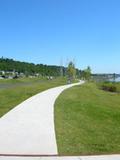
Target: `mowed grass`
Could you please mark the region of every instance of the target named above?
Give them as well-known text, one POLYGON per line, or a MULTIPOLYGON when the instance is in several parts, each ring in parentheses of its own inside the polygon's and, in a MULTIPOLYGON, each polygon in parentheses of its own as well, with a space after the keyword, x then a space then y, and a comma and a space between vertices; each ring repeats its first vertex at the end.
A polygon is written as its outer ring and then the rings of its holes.
POLYGON ((120 94, 116 93, 112 93, 101 90, 99 90, 95 84, 91 83, 87 83, 80 86, 76 86, 72 88, 65 91, 60 95, 55 104, 55 123, 57 142, 58 147, 58 151, 60 155, 80 155, 99 154, 103 154, 120 153, 120 94))
POLYGON ((47 89, 61 85, 66 84, 66 78, 58 78, 51 80, 47 80, 44 78, 31 78, 33 79, 27 78, 22 78, 24 79, 10 80, 0 80, 0 117, 2 116, 13 108, 20 103, 30 97, 34 95, 47 89))

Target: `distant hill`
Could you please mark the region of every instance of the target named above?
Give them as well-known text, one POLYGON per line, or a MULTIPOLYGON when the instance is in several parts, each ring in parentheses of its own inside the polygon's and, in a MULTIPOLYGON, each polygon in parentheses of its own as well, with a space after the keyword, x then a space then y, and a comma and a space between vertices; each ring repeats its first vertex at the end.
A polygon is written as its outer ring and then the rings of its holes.
POLYGON ((60 66, 51 65, 37 64, 25 62, 16 61, 12 59, 5 58, 1 57, 3 58, 0 58, 0 71, 6 71, 4 72, 11 71, 9 72, 14 71, 20 73, 24 73, 26 75, 36 75, 34 74, 38 73, 43 76, 59 76, 61 75, 61 71, 64 76, 66 72, 66 68, 64 67, 62 67, 62 70, 60 66))

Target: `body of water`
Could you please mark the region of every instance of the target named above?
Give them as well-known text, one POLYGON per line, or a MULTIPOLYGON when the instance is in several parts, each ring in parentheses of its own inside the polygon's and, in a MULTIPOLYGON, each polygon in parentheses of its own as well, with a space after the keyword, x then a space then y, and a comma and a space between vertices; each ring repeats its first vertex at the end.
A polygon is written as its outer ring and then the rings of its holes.
MULTIPOLYGON (((120 82, 120 77, 117 77, 115 80, 115 82, 120 82)), ((114 79, 110 79, 110 81, 114 81, 114 79)))
POLYGON ((116 82, 120 82, 120 77, 119 77, 115 79, 116 82))

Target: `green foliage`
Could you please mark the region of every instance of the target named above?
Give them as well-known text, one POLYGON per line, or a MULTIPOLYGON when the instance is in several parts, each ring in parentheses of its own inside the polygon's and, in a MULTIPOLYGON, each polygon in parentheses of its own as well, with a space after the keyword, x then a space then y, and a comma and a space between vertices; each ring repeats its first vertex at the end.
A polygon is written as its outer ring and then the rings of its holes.
MULTIPOLYGON (((14 70, 19 73, 24 73, 26 76, 31 75, 35 75, 33 74, 38 73, 43 76, 60 76, 60 66, 53 66, 40 64, 34 65, 36 64, 31 63, 16 61, 12 59, 4 58, 0 58, 0 71, 12 71, 14 70)), ((66 70, 64 66, 63 69, 63 75, 65 75, 66 70)))
POLYGON ((89 81, 91 77, 91 69, 88 65, 87 69, 83 70, 83 71, 82 75, 84 79, 89 81))
MULTIPOLYGON (((15 71, 19 73, 23 73, 27 78, 30 74, 32 76, 36 74, 39 74, 41 76, 53 76, 58 77, 56 76, 61 76, 62 73, 62 76, 66 76, 68 74, 71 78, 72 80, 75 76, 76 75, 79 79, 80 73, 81 71, 79 69, 75 69, 75 67, 72 61, 71 63, 70 61, 69 65, 68 69, 69 67, 68 71, 67 68, 62 66, 61 68, 61 66, 49 65, 37 64, 24 62, 16 61, 12 59, 5 58, 1 57, 3 58, 0 58, 0 75, 3 75, 2 71, 8 71, 10 72, 15 71)), ((8 73, 9 75, 11 74, 9 73, 8 73)), ((6 72, 5 74, 7 74, 6 72)))
POLYGON ((120 92, 120 83, 118 82, 113 82, 105 81, 107 82, 103 82, 99 83, 101 82, 97 83, 97 85, 98 87, 103 90, 111 92, 118 92, 116 93, 120 92))
POLYGON ((75 79, 76 71, 74 63, 71 61, 70 61, 67 68, 67 74, 70 81, 73 81, 75 79))
POLYGON ((101 87, 103 90, 112 92, 116 92, 117 91, 117 87, 113 84, 102 84, 101 87))
MULTIPOLYGON (((64 91, 57 100, 55 104, 55 122, 57 142, 58 147, 58 151, 60 155, 69 155, 102 154, 107 154, 120 153, 120 94, 115 94, 98 89, 96 84, 91 83, 87 83, 80 86, 76 86, 64 91)), ((120 88, 120 83, 118 84, 120 88)))

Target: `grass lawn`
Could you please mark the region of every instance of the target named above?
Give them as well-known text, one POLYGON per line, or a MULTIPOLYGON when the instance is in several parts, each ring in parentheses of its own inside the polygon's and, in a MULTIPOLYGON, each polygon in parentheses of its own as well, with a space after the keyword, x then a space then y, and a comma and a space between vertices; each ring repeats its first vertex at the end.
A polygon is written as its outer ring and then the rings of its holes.
POLYGON ((6 113, 14 107, 23 101, 32 96, 38 93, 47 89, 61 85, 66 84, 66 79, 64 78, 57 78, 50 81, 50 80, 43 79, 37 78, 31 78, 33 79, 27 78, 22 78, 24 79, 10 80, 0 80, 0 117, 6 113))
POLYGON ((91 83, 87 83, 80 86, 76 86, 65 91, 60 95, 55 104, 55 121, 56 133, 59 155, 75 155, 98 154, 103 154, 120 153, 120 94, 108 92, 101 90, 97 88, 96 84, 91 83))

